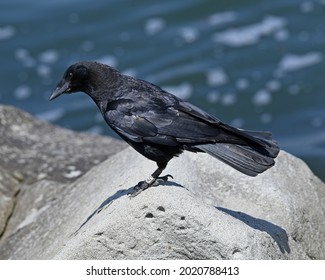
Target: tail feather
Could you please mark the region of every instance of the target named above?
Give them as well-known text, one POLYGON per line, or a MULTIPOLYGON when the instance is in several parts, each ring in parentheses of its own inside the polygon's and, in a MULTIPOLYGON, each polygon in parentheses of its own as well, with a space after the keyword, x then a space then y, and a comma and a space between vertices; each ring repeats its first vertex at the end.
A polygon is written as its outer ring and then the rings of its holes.
POLYGON ((265 132, 245 131, 241 130, 239 136, 244 137, 248 140, 246 145, 230 143, 211 143, 195 145, 195 148, 207 153, 229 165, 239 171, 250 176, 255 176, 265 171, 274 165, 274 158, 279 154, 279 149, 276 143, 272 138, 271 133, 265 132))
POLYGON ((270 157, 274 158, 278 155, 279 151, 279 148, 276 141, 272 138, 272 134, 271 132, 257 131, 253 131, 243 130, 244 133, 248 135, 253 137, 255 141, 258 140, 261 145, 268 153, 270 157))

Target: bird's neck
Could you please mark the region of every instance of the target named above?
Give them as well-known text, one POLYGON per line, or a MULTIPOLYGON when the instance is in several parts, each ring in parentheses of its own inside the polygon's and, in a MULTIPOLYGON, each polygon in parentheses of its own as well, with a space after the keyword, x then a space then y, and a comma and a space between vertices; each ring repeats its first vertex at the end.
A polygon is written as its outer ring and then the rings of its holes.
POLYGON ((121 87, 120 83, 120 79, 115 76, 121 75, 118 71, 108 73, 107 75, 100 74, 102 75, 91 75, 87 86, 84 91, 88 95, 90 96, 102 112, 102 108, 106 106, 110 101, 115 100, 119 92, 119 88, 121 87))
POLYGON ((100 76, 95 77, 96 81, 90 81, 89 86, 85 92, 91 97, 98 107, 103 115, 106 111, 109 103, 113 102, 124 97, 133 91, 134 85, 137 85, 134 78, 124 75, 116 71, 109 74, 116 77, 107 80, 100 76), (96 87, 93 85, 101 85, 96 87))
POLYGON ((102 113, 104 113, 110 100, 109 99, 106 93, 95 93, 93 92, 90 94, 86 92, 91 98, 95 103, 102 113))

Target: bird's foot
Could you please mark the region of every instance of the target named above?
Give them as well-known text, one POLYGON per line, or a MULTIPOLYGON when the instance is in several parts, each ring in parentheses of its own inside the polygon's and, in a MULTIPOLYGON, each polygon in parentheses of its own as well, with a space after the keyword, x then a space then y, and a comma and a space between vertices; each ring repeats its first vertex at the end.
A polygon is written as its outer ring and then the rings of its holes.
POLYGON ((161 177, 158 177, 154 183, 155 186, 158 186, 160 182, 164 182, 168 181, 169 178, 173 179, 173 176, 169 174, 166 175, 161 177))
POLYGON ((132 192, 127 195, 131 198, 135 197, 139 194, 146 189, 150 187, 154 184, 155 181, 154 181, 150 184, 146 181, 142 181, 140 182, 134 187, 132 192))
POLYGON ((173 179, 173 176, 169 174, 161 177, 154 178, 151 176, 147 179, 144 181, 139 182, 134 188, 132 192, 128 194, 130 198, 137 196, 139 194, 150 187, 154 186, 158 186, 161 181, 167 181, 169 177, 170 178, 173 179))

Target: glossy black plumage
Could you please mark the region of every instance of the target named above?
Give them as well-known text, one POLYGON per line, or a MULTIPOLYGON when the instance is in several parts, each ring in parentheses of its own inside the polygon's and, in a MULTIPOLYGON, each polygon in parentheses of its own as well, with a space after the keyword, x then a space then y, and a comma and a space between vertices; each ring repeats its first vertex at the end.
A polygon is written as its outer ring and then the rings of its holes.
POLYGON ((195 106, 176 97, 157 86, 145 81, 124 75, 109 66, 94 62, 79 62, 69 67, 66 71, 63 78, 51 96, 50 101, 63 93, 70 93, 78 91, 82 91, 89 95, 97 105, 108 125, 127 142, 141 154, 157 163, 159 167, 153 175, 150 186, 166 166, 169 160, 186 150, 193 152, 205 152, 231 166, 245 174, 253 176, 263 172, 274 165, 274 159, 280 150, 269 132, 255 132, 236 129, 226 124, 195 106))

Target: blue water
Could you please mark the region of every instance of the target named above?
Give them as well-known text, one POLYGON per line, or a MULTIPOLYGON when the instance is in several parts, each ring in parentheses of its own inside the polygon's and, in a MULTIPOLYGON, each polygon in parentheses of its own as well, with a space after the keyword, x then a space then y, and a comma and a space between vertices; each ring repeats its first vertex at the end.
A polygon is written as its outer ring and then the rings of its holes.
POLYGON ((129 1, 90 1, 62 0, 58 1, 12 0, 0 3, 0 57, 1 61, 0 76, 0 103, 13 105, 29 112, 39 118, 78 131, 86 131, 114 136, 113 132, 107 127, 91 100, 83 94, 68 95, 51 102, 47 100, 65 70, 71 63, 82 60, 97 60, 111 65, 128 74, 148 80, 201 107, 226 122, 241 128, 272 131, 281 148, 305 160, 316 174, 324 180, 325 148, 325 77, 325 0, 221 1, 186 0, 170 1, 151 1, 147 0, 129 1))

